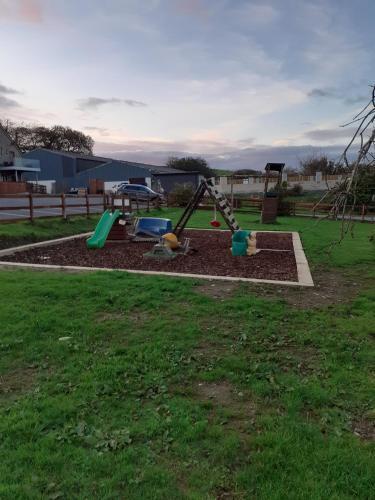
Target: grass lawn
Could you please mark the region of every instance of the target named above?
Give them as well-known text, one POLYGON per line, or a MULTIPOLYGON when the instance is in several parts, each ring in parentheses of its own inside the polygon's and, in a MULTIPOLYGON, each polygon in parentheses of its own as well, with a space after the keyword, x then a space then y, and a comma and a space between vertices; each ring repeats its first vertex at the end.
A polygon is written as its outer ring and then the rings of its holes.
POLYGON ((59 218, 37 219, 32 223, 29 221, 21 221, 14 223, 0 224, 0 249, 20 245, 61 237, 92 231, 95 225, 98 220, 98 216, 83 217, 79 216, 75 216, 65 220, 59 218))
MULTIPOLYGON (((299 218, 279 218, 279 224, 265 227, 256 222, 257 217, 239 214, 239 222, 245 229, 299 230, 310 262, 320 279, 326 278, 327 296, 323 288, 297 289, 240 284, 217 284, 189 279, 129 275, 120 272, 76 274, 54 272, 0 271, 0 499, 78 498, 125 499, 327 499, 372 498, 374 489, 374 388, 371 372, 374 356, 375 306, 373 225, 357 224, 354 239, 348 238, 328 255, 326 249, 339 233, 339 223, 299 218), (351 293, 344 293, 349 282, 351 293)), ((197 212, 188 226, 207 227, 213 213, 197 212)), ((31 229, 25 223, 25 230, 17 224, 0 226, 0 235, 7 231, 20 238, 31 229)), ((64 223, 55 221, 50 237, 68 234, 59 232, 64 223)), ((90 220, 84 228, 77 222, 77 233, 91 229, 95 222, 90 220)), ((161 212, 176 221, 179 210, 161 212)), ((37 234, 47 237, 48 227, 37 234)))

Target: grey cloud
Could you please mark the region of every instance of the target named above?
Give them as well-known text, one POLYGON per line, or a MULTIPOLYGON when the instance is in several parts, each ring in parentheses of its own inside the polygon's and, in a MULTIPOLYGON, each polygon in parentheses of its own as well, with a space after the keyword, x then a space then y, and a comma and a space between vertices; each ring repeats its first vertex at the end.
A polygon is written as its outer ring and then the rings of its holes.
POLYGON ((305 137, 314 141, 329 141, 344 138, 349 138, 353 136, 356 129, 352 127, 340 127, 342 128, 324 129, 318 129, 307 131, 304 135, 305 137))
POLYGON ((11 98, 8 97, 9 94, 13 95, 14 94, 18 94, 22 93, 14 89, 6 86, 0 83, 0 108, 7 108, 18 107, 19 103, 15 100, 11 98))
POLYGON ((370 99, 368 95, 366 96, 362 96, 350 97, 345 99, 345 103, 349 105, 356 104, 361 104, 361 102, 364 106, 370 99))
POLYGON ((11 99, 0 94, 0 108, 7 108, 18 107, 19 105, 19 103, 13 99, 11 99))
POLYGON ((209 163, 212 168, 235 170, 243 168, 251 168, 263 171, 267 162, 284 162, 291 167, 297 167, 300 160, 308 156, 314 155, 325 154, 334 160, 340 157, 346 145, 340 145, 314 146, 310 145, 294 146, 277 146, 255 145, 251 147, 243 149, 236 149, 222 153, 218 149, 218 153, 212 154, 199 153, 199 150, 179 149, 152 150, 151 148, 139 148, 135 150, 125 144, 117 144, 103 143, 96 142, 96 153, 106 156, 131 161, 142 162, 161 165, 165 163, 170 156, 182 156, 191 155, 204 157, 209 163))
POLYGON ((241 139, 237 141, 238 145, 243 146, 249 145, 254 143, 255 139, 251 137, 247 138, 241 139))
POLYGON ((346 95, 345 92, 339 90, 332 87, 328 87, 324 88, 315 88, 309 91, 307 94, 308 97, 316 98, 335 99, 342 100, 345 104, 350 105, 359 104, 363 103, 364 104, 370 100, 370 95, 366 96, 365 95, 349 96, 346 95))
POLYGON ((21 92, 17 91, 18 90, 6 86, 0 83, 0 94, 21 94, 21 92))
POLYGON ((148 105, 145 103, 140 101, 129 99, 116 98, 114 97, 110 98, 88 97, 89 98, 79 99, 78 104, 79 109, 84 110, 92 110, 96 109, 101 106, 109 104, 124 104, 131 107, 145 107, 148 105))
POLYGON ((337 92, 334 88, 314 88, 307 93, 307 96, 312 97, 334 98, 338 98, 339 96, 337 92))

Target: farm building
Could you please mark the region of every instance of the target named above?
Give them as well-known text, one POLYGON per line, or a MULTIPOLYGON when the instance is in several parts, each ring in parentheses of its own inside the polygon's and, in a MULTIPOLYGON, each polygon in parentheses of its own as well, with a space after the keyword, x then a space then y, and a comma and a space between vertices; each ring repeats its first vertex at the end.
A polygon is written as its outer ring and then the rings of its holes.
POLYGON ((191 183, 195 188, 198 184, 200 179, 199 173, 193 172, 187 172, 162 166, 151 165, 108 158, 46 149, 36 149, 23 155, 24 159, 39 160, 41 170, 38 178, 40 183, 48 185, 48 190, 52 192, 67 192, 72 188, 87 188, 92 193, 110 190, 119 183, 127 181, 131 183, 144 184, 155 189, 162 187, 165 192, 170 192, 176 184, 191 183))

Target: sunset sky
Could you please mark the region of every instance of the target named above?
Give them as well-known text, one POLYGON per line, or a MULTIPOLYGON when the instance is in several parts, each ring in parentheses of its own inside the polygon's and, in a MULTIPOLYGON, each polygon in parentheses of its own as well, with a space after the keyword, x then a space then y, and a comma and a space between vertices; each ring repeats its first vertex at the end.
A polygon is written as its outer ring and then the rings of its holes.
POLYGON ((20 122, 67 125, 92 135, 96 142, 95 152, 99 154, 162 164, 169 155, 200 154, 207 158, 213 168, 263 168, 266 161, 285 161, 293 166, 303 156, 312 152, 326 152, 334 158, 347 142, 352 129, 339 127, 354 115, 369 99, 369 85, 375 81, 375 31, 373 27, 375 4, 374 0, 284 0, 262 1, 223 0, 0 0, 0 116, 20 122))

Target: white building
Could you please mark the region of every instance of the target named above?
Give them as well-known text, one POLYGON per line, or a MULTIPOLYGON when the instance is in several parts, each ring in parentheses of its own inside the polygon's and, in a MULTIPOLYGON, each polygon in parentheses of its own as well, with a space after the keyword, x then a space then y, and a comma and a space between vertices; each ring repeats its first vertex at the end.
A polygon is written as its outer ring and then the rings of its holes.
MULTIPOLYGON (((233 178, 229 176, 216 178, 216 184, 222 193, 229 194, 233 191, 234 194, 260 195, 264 192, 265 182, 265 175, 253 175, 248 177, 243 176, 233 178), (233 181, 233 190, 232 188, 233 181)), ((298 175, 283 173, 282 177, 282 181, 289 189, 296 185, 300 185, 304 191, 308 192, 313 191, 324 191, 328 189, 332 189, 335 185, 343 180, 344 175, 323 175, 322 172, 317 172, 312 176, 298 175)), ((269 189, 275 187, 277 179, 271 178, 268 185, 269 189)))

